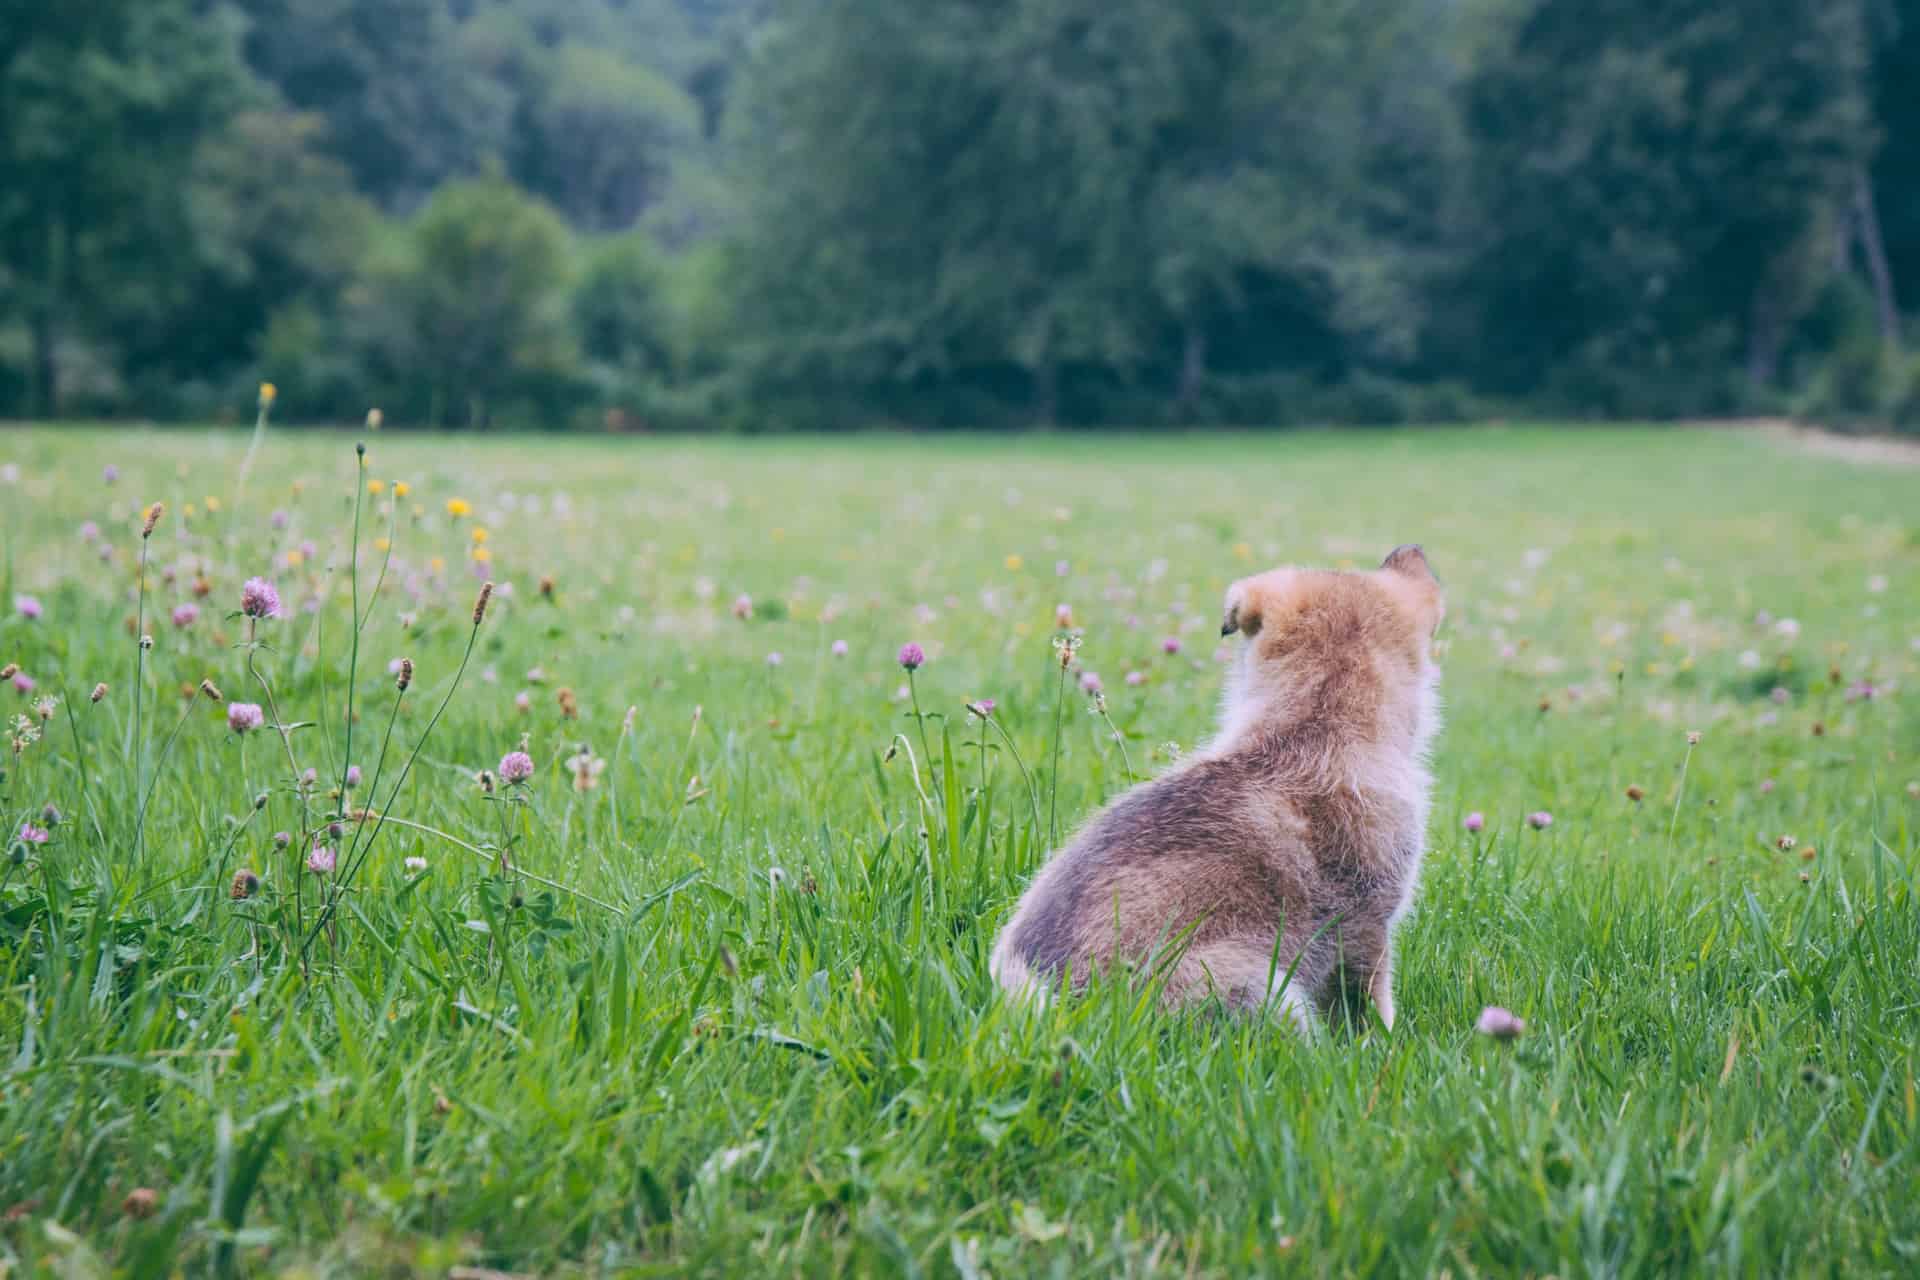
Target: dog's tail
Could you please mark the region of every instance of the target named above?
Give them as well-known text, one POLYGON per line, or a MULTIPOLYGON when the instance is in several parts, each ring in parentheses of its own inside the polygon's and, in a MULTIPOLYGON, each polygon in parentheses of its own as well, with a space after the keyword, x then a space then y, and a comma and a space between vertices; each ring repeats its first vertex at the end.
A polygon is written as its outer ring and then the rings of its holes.
POLYGON ((1047 993, 1047 985, 1032 969, 1027 959, 1012 942, 1013 929, 1005 929, 997 941, 989 962, 989 970, 996 983, 1017 1001, 1044 1004, 1047 993))

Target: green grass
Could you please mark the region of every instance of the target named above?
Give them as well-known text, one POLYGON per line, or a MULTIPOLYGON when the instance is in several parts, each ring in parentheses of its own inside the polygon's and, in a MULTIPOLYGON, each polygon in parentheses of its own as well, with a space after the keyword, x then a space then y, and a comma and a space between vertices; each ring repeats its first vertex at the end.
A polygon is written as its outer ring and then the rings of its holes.
POLYGON ((3 603, 36 594, 45 616, 0 620, 0 652, 63 702, 0 787, 7 832, 52 801, 66 816, 0 893, 0 1246, 25 1272, 442 1274, 456 1264, 544 1274, 1912 1273, 1920 1267, 1919 890, 1920 472, 1829 461, 1752 433, 1530 428, 1376 434, 700 442, 373 437, 368 475, 410 483, 378 595, 389 494, 361 512, 359 675, 348 690, 354 456, 348 436, 269 433, 245 495, 234 492, 244 434, 46 431, 0 435, 3 603), (998 1001, 985 969, 993 934, 1043 851, 1054 787, 1063 828, 1128 784, 1121 750, 1071 689, 1054 778, 1053 609, 1069 602, 1136 772, 1206 737, 1218 690, 1217 603, 1231 577, 1283 561, 1367 566, 1400 541, 1423 541, 1451 596, 1431 849, 1419 904, 1400 937, 1398 1027, 1336 1028, 1323 1043, 1205 1013, 1174 1017, 1116 984, 1033 1015, 998 1001), (322 884, 269 839, 303 819, 286 756, 270 729, 235 739, 220 708, 182 693, 209 676, 229 699, 262 702, 236 611, 243 578, 271 571, 290 609, 254 655, 316 785, 317 812, 351 756, 371 781, 391 722, 376 805, 394 816, 304 958, 322 884), (137 857, 133 674, 139 503, 168 504, 152 543, 142 739, 154 796, 137 857), (443 719, 424 735, 473 631, 469 529, 479 522, 503 584, 443 719), (525 738, 539 769, 525 790, 488 800, 472 780, 525 738), (1033 776, 1033 793, 997 734, 983 748, 963 702, 986 695, 1033 776), (915 722, 893 654, 909 638, 927 646, 915 722), (1528 1020, 1514 1043, 1475 1035, 1488 1003, 1528 1020), (607 764, 592 790, 576 790, 566 762, 585 744, 607 764), (167 622, 202 569, 211 589, 191 627, 167 622), (264 878, 250 902, 227 894, 240 866, 264 878), (399 713, 389 661, 418 664, 399 713), (122 1208, 135 1187, 158 1193, 150 1217, 122 1208), (93 519, 112 561, 78 534, 93 519))

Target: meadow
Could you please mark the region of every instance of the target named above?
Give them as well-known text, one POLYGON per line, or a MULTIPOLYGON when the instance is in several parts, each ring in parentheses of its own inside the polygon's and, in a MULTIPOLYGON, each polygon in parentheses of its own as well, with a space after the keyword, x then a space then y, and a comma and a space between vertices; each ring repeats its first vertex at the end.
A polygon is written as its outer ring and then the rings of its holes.
POLYGON ((164 1275, 1914 1274, 1920 1251, 1920 469, 1829 457, 1757 431, 1512 426, 1400 432, 677 440, 268 432, 249 468, 246 432, 46 429, 0 432, 4 871, 0 870, 0 1273, 164 1275), (998 999, 985 967, 994 932, 1047 848, 1106 799, 1206 740, 1219 692, 1219 600, 1233 577, 1284 562, 1367 568, 1400 541, 1423 543, 1449 594, 1435 800, 1422 898, 1400 935, 1397 1026, 1348 1022, 1307 1043, 1283 1026, 1161 1007, 1120 981, 1034 1012, 998 999), (1488 1005, 1525 1020, 1513 1039, 1475 1030, 1488 1005), (1067 672, 1053 642, 1070 630, 1081 644, 1067 672))

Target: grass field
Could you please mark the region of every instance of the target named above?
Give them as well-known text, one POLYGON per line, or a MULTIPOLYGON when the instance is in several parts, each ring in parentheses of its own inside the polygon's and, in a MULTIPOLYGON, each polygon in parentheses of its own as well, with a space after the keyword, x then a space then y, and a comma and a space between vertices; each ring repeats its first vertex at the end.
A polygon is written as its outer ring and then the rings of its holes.
POLYGON ((1382 434, 679 442, 374 435, 360 485, 351 436, 270 433, 243 488, 243 433, 0 432, 0 652, 34 687, 0 694, 16 745, 0 795, 10 849, 0 906, 0 1247, 22 1273, 101 1274, 824 1274, 1914 1274, 1920 1265, 1920 470, 1846 463, 1738 432, 1517 428, 1382 434), (1218 600, 1231 577, 1286 561, 1368 567, 1398 541, 1422 541, 1449 591, 1442 732, 1425 889, 1400 938, 1398 1026, 1333 1027, 1322 1042, 1206 1013, 1175 1017, 1117 982, 1034 1015, 998 1000, 985 970, 993 933, 1053 835, 1206 736, 1219 689, 1218 600), (1066 603, 1108 713, 1059 675, 1051 641, 1066 603), (271 578, 285 615, 238 617, 245 579, 271 578), (1527 1020, 1511 1042, 1474 1032, 1487 1004, 1527 1020), (159 500, 145 593, 138 592, 143 504, 159 500), (232 732, 226 703, 263 703, 263 727, 232 732), (910 686, 894 655, 910 639, 930 655, 910 686), (524 743, 533 776, 509 785, 500 762, 524 743), (477 630, 471 620, 481 576, 501 584, 477 630), (332 870, 304 870, 317 834, 332 870), (965 702, 995 699, 987 733, 965 702))

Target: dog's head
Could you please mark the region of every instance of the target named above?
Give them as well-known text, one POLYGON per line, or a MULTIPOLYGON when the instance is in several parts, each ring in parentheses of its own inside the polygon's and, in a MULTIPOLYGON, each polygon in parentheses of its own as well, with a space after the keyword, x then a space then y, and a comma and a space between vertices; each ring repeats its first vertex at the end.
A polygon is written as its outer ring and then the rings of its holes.
POLYGON ((1406 543, 1390 552, 1376 571, 1354 573, 1284 567, 1238 580, 1229 586, 1224 603, 1221 636, 1239 633, 1254 639, 1265 633, 1281 635, 1281 643, 1298 638, 1303 626, 1318 631, 1330 625, 1406 632, 1400 639, 1418 641, 1417 650, 1423 656, 1446 611, 1440 584, 1420 546, 1406 543), (1403 625, 1388 625, 1389 618, 1403 625))
POLYGON ((1241 634, 1245 646, 1230 695, 1290 705, 1310 691, 1338 698, 1338 705, 1321 709, 1360 717, 1419 693, 1432 683, 1432 641, 1446 610, 1441 587, 1420 546, 1405 545, 1395 548, 1375 571, 1349 572, 1284 567, 1236 581, 1228 589, 1223 608, 1222 635, 1241 634))

